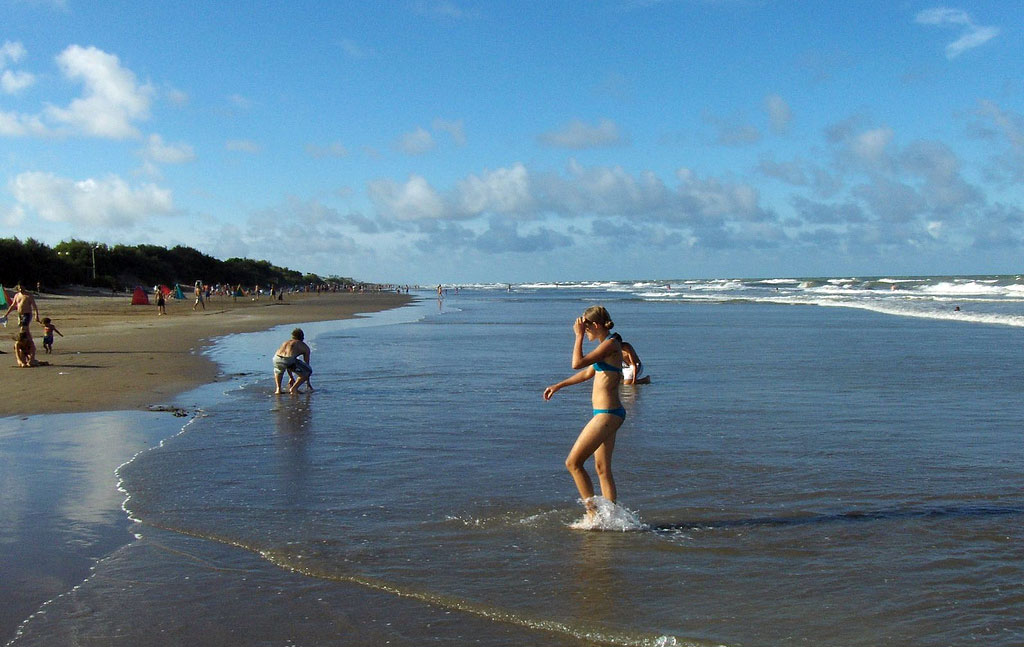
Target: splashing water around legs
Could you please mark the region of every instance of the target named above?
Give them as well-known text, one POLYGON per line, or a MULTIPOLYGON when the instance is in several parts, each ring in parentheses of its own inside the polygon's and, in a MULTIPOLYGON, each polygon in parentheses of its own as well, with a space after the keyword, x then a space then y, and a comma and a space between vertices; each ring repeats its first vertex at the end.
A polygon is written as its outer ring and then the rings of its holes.
POLYGON ((600 496, 595 496, 582 501, 587 510, 586 515, 568 526, 576 530, 588 530, 630 532, 647 530, 648 526, 640 520, 638 514, 600 496))

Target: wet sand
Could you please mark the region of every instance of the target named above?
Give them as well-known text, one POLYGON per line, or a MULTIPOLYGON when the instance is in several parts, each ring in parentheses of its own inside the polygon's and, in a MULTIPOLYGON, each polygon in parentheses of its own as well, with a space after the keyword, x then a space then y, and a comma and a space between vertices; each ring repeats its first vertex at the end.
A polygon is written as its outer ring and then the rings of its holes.
POLYGON ((5 388, 0 403, 0 416, 138 409, 163 404, 181 392, 218 379, 218 366, 200 353, 212 338, 237 333, 264 330, 282 324, 342 319, 404 305, 412 297, 394 293, 288 294, 283 300, 213 297, 204 310, 192 311, 193 300, 167 299, 167 316, 157 316, 156 304, 132 306, 130 296, 62 295, 45 293, 36 297, 41 317, 49 317, 64 337, 55 335, 53 354, 46 355, 42 346, 42 326, 34 321, 31 328, 38 350, 37 359, 50 365, 31 368, 18 368, 13 351, 14 319, 0 333, 4 337, 0 349, 0 370, 5 388))
MULTIPOLYGON (((28 368, 17 368, 13 352, 14 323, 0 329, 0 370, 5 388, 0 403, 0 645, 13 637, 18 624, 42 604, 70 590, 88 575, 93 563, 130 541, 129 521, 120 507, 125 495, 118 491, 114 469, 132 456, 180 430, 186 420, 167 413, 145 411, 172 403, 176 395, 221 378, 218 365, 201 353, 212 339, 235 333, 253 332, 284 324, 345 319, 410 303, 412 297, 391 293, 286 295, 285 301, 215 298, 202 310, 192 312, 192 300, 168 300, 166 316, 157 316, 156 305, 130 306, 130 297, 74 294, 44 294, 37 297, 41 317, 49 317, 65 337, 56 336, 52 355, 43 353, 41 324, 31 324, 40 359, 50 365, 28 368)), ((270 386, 273 376, 268 365, 266 379, 270 386)), ((264 354, 273 349, 252 349, 264 354)))

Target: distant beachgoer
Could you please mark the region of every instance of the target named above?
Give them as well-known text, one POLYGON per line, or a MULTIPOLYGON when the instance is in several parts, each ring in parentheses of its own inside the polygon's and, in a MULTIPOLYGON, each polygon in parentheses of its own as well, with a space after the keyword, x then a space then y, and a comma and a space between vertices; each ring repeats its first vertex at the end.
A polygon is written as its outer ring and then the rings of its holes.
POLYGON ((38 307, 33 297, 20 284, 15 287, 16 293, 13 298, 10 305, 4 315, 5 318, 12 310, 18 311, 19 321, 19 327, 23 328, 27 328, 30 324, 32 320, 32 313, 35 312, 35 321, 40 322, 38 307))
POLYGON ((622 363, 623 379, 622 383, 626 385, 641 384, 650 384, 650 376, 644 374, 643 365, 634 347, 629 343, 624 341, 618 333, 614 333, 612 336, 618 338, 621 344, 623 360, 622 363))
POLYGON ((292 337, 283 343, 274 356, 273 363, 276 387, 275 394, 282 394, 281 385, 284 373, 289 371, 289 393, 297 393, 302 384, 308 384, 310 392, 314 390, 309 380, 313 371, 309 364, 311 351, 308 345, 304 341, 304 334, 301 329, 297 328, 292 331, 292 337), (291 377, 292 373, 299 377, 293 382, 291 377))
POLYGON ((956 312, 960 312, 961 310, 960 306, 955 306, 954 311, 956 312))
POLYGON ((166 309, 166 302, 165 295, 163 291, 160 286, 157 286, 155 290, 156 303, 158 308, 158 316, 167 314, 166 309))
POLYGON ((27 326, 21 328, 16 338, 14 346, 14 352, 19 367, 32 367, 38 364, 35 358, 37 350, 30 332, 27 326))
POLYGON ((626 413, 619 399, 618 389, 622 379, 622 349, 619 340, 611 335, 610 331, 614 324, 604 306, 591 306, 572 324, 575 337, 571 364, 573 369, 583 369, 574 375, 545 389, 543 394, 544 400, 550 400, 556 392, 565 387, 594 379, 592 394, 593 417, 581 431, 565 462, 567 468, 572 476, 589 516, 596 513, 593 482, 584 467, 585 461, 593 454, 603 497, 612 503, 616 500, 617 494, 612 473, 612 456, 617 431, 625 420, 626 413), (584 334, 591 341, 598 340, 598 346, 585 356, 582 349, 584 334))
POLYGON ((193 311, 196 311, 198 305, 202 305, 204 311, 205 309, 205 302, 204 298, 202 282, 197 280, 195 284, 194 293, 196 298, 195 302, 193 306, 193 311))
POLYGON ((51 318, 43 318, 42 321, 44 334, 43 341, 44 350, 48 354, 52 353, 52 349, 54 338, 54 333, 62 337, 63 335, 52 323, 51 318))

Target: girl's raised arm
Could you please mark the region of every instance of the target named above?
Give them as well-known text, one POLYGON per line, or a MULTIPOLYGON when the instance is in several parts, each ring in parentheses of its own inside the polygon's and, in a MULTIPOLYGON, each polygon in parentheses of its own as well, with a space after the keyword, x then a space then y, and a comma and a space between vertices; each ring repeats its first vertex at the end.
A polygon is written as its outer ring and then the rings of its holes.
POLYGON ((588 367, 578 372, 572 376, 556 384, 547 387, 544 391, 543 396, 545 400, 550 400, 553 395, 559 390, 565 387, 581 383, 591 379, 595 373, 593 366, 588 367))
POLYGON ((584 354, 582 348, 583 340, 587 325, 598 325, 579 316, 573 324, 575 339, 572 356, 572 369, 580 369, 592 365, 602 360, 611 352, 617 349, 618 340, 612 337, 608 337, 589 353, 584 354))

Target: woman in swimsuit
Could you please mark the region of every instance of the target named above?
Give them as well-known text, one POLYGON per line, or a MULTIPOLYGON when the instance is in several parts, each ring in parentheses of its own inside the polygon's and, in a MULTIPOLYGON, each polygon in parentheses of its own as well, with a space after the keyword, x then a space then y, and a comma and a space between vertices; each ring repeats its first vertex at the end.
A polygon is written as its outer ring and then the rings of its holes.
POLYGON ((622 376, 622 352, 619 340, 611 336, 610 331, 614 325, 606 309, 602 305, 589 308, 573 324, 575 339, 572 355, 572 368, 581 370, 574 375, 545 389, 543 396, 548 401, 561 388, 593 379, 592 403, 593 416, 580 433, 566 460, 566 466, 573 478, 589 514, 594 514, 596 507, 593 501, 594 489, 591 479, 584 467, 585 461, 593 454, 603 497, 613 503, 617 497, 611 466, 612 455, 617 431, 624 421, 626 413, 619 399, 618 391, 622 376), (590 341, 598 341, 598 346, 585 356, 582 349, 584 333, 590 341))

